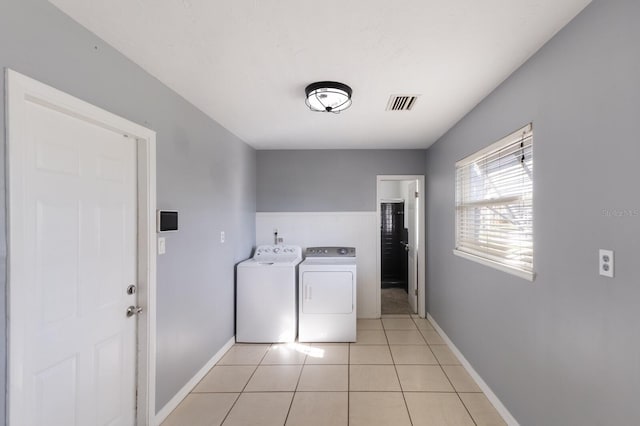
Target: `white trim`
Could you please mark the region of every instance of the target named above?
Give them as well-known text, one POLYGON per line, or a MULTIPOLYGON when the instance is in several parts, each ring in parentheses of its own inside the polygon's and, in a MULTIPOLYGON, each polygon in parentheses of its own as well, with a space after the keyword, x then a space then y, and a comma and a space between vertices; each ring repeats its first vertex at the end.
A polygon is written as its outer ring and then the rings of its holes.
POLYGON ((235 336, 233 336, 191 379, 187 382, 161 410, 159 410, 153 421, 153 425, 160 425, 194 388, 235 343, 235 336))
POLYGON ((146 300, 146 315, 144 310, 138 317, 138 347, 140 360, 146 360, 146 365, 138 361, 138 400, 137 425, 146 425, 155 416, 156 380, 156 283, 157 275, 156 220, 156 133, 150 130, 150 134, 145 138, 137 136, 138 154, 138 261, 138 280, 139 296, 146 300))
POLYGON ((523 271, 519 269, 515 268, 475 255, 459 250, 453 248, 453 254, 459 257, 485 265, 509 274, 513 275, 531 282, 535 281, 535 273, 523 271))
POLYGON ((18 321, 12 321, 11 307, 17 299, 18 286, 12 283, 20 281, 20 268, 11 254, 20 250, 20 240, 11 236, 19 232, 11 226, 20 213, 17 209, 22 205, 21 177, 15 166, 20 164, 20 143, 24 117, 23 106, 25 100, 36 102, 123 134, 136 140, 138 161, 138 254, 138 304, 146 309, 138 316, 137 395, 137 423, 143 425, 153 418, 155 411, 156 320, 155 314, 156 273, 155 227, 156 197, 156 136, 155 132, 7 68, 5 73, 6 95, 6 150, 7 204, 7 245, 8 339, 6 410, 6 420, 8 424, 17 424, 11 421, 14 402, 11 397, 19 384, 14 384, 16 372, 13 365, 19 363, 21 346, 18 321))
POLYGON ((380 232, 381 226, 381 219, 380 202, 383 198, 380 197, 382 181, 410 181, 417 180, 419 196, 418 201, 418 230, 419 234, 418 255, 418 316, 424 319, 426 312, 426 287, 425 283, 426 277, 426 214, 425 204, 426 196, 425 179, 424 175, 376 175, 376 228, 375 232, 376 238, 376 310, 377 318, 381 317, 381 240, 380 232))
POLYGON ((463 355, 430 314, 427 314, 427 318, 446 343, 465 369, 477 384, 491 403, 496 409, 508 426, 520 426, 517 421, 486 383, 466 359, 463 355))

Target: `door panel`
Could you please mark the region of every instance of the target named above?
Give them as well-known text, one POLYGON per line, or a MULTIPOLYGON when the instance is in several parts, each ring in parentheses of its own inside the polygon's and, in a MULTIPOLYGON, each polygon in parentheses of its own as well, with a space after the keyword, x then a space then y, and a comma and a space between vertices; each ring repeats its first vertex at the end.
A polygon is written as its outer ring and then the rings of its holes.
POLYGON ((109 424, 118 418, 122 408, 122 402, 118 395, 111 390, 116 389, 121 389, 123 385, 122 381, 123 377, 119 374, 123 367, 125 349, 123 345, 122 334, 117 334, 98 344, 95 346, 94 355, 95 362, 96 392, 98 406, 96 412, 98 419, 98 424, 104 425, 109 424))
POLYGON ((75 407, 73 402, 76 398, 77 364, 77 358, 72 356, 45 370, 36 374, 35 378, 35 391, 36 399, 35 404, 36 424, 41 425, 49 424, 56 425, 71 425, 75 424, 75 407))
POLYGON ((79 249, 78 233, 79 209, 77 205, 66 205, 52 201, 36 200, 36 282, 37 292, 42 295, 41 303, 37 311, 41 319, 40 326, 52 326, 62 320, 77 316, 78 298, 78 263, 79 249), (66 250, 58 250, 58 241, 66 241, 66 250))
POLYGON ((136 205, 137 187, 135 142, 118 133, 49 107, 26 101, 25 134, 22 160, 23 178, 24 245, 13 256, 19 257, 26 267, 21 291, 30 301, 20 308, 28 311, 24 335, 19 343, 24 345, 25 359, 20 360, 22 369, 24 424, 71 425, 129 425, 135 423, 135 386, 136 318, 126 318, 126 306, 136 305, 136 297, 126 293, 127 286, 136 282, 136 205))
POLYGON ((303 313, 308 314, 348 314, 353 312, 353 273, 346 271, 307 271, 303 273, 302 280, 303 284, 302 305, 303 313))

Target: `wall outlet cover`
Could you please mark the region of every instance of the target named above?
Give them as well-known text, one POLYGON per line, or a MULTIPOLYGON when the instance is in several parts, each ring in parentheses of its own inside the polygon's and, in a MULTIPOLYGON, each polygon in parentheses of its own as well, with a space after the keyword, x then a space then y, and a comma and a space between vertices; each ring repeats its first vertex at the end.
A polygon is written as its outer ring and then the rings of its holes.
POLYGON ((614 253, 612 250, 600 249, 599 252, 599 274, 606 277, 613 278, 614 276, 614 253))

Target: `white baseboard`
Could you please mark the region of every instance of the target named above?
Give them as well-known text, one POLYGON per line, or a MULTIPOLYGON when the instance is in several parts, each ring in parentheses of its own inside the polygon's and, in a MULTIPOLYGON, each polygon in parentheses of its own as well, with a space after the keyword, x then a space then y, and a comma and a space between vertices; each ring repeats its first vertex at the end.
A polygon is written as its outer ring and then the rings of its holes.
POLYGON ((156 415, 153 422, 154 425, 160 425, 170 414, 186 397, 213 367, 235 343, 235 336, 233 336, 187 383, 175 395, 156 415))
POLYGON ((467 371, 502 417, 505 422, 510 426, 520 426, 517 421, 499 399, 477 372, 474 369, 455 345, 437 323, 431 315, 427 313, 427 318, 444 340, 452 351, 460 361, 462 365, 467 371))

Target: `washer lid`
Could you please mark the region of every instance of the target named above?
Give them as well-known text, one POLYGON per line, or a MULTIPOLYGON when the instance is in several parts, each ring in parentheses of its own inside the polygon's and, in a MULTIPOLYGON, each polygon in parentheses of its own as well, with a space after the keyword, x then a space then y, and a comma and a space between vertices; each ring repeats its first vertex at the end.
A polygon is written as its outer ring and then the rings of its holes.
POLYGON ((278 259, 274 260, 266 259, 258 259, 252 258, 246 260, 242 262, 237 266, 242 267, 262 267, 266 268, 269 267, 292 267, 297 265, 302 261, 299 258, 291 260, 292 259, 278 259))

